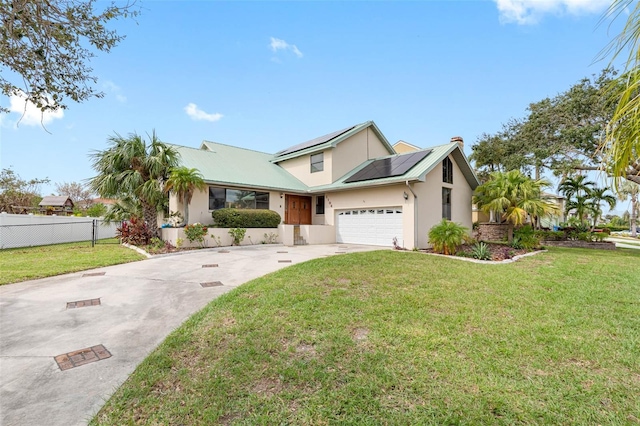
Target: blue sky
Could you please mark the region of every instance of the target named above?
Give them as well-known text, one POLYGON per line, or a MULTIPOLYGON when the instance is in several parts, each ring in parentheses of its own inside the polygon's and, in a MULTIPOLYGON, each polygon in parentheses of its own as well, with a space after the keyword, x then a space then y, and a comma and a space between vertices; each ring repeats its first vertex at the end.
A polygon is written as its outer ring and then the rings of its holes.
MULTIPOLYGON (((373 119, 392 144, 400 139, 422 147, 447 143, 452 136, 464 136, 467 150, 483 132, 492 133, 511 117, 522 117, 528 104, 564 91, 583 77, 598 73, 608 62, 594 60, 623 23, 598 25, 609 0, 481 0, 473 1, 393 1, 309 2, 145 1, 137 21, 119 21, 115 27, 128 37, 109 54, 100 54, 91 63, 105 97, 70 106, 55 116, 44 116, 48 133, 39 125, 39 116, 26 115, 18 125, 19 113, 11 113, 1 117, 1 167, 11 167, 24 178, 50 178, 53 184, 42 187, 44 195, 54 192, 53 182, 79 181, 94 176, 87 154, 106 148, 109 135, 156 131, 162 141, 196 147, 204 139, 268 152, 272 152, 357 123, 373 119)), ((18 99, 2 99, 0 104, 22 109, 18 99)))

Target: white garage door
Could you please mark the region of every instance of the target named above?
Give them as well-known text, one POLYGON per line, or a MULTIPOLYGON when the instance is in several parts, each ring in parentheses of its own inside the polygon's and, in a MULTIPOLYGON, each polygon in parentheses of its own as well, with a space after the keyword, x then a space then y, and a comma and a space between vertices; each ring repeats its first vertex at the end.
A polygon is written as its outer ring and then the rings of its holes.
POLYGON ((373 209, 347 210, 337 212, 336 222, 337 242, 342 243, 365 244, 371 245, 392 246, 394 237, 397 238, 398 245, 404 246, 403 241, 402 210, 399 206, 395 208, 373 209))

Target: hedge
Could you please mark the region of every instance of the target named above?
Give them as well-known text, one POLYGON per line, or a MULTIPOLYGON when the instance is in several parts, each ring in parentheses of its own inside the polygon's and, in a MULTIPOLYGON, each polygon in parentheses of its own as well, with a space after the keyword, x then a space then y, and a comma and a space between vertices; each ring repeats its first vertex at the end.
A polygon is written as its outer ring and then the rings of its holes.
POLYGON ((214 226, 220 228, 277 228, 281 221, 280 215, 275 211, 264 209, 246 209, 224 208, 212 212, 212 216, 214 220, 214 226))

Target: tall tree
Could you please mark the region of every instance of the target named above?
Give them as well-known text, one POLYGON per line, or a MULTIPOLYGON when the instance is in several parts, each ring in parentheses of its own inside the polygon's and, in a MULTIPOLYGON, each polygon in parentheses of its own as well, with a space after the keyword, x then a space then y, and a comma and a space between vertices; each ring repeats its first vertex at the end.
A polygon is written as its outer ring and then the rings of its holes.
POLYGON ((111 147, 103 151, 96 151, 90 155, 93 167, 98 174, 90 180, 90 188, 104 198, 115 198, 127 200, 131 203, 139 203, 143 214, 144 221, 154 236, 158 234, 157 219, 157 212, 164 205, 165 197, 164 186, 169 176, 170 170, 178 165, 179 155, 174 148, 163 143, 158 139, 154 131, 151 136, 148 145, 142 137, 134 133, 125 138, 117 134, 107 139, 111 147))
POLYGON ((613 60, 628 51, 625 63, 625 71, 616 83, 609 86, 608 94, 617 104, 612 118, 608 125, 605 140, 602 147, 605 156, 603 160, 603 167, 610 171, 613 176, 622 177, 633 182, 640 184, 640 1, 633 5, 634 0, 613 0, 612 4, 607 12, 606 16, 618 17, 628 15, 626 23, 622 31, 601 53, 605 56, 611 54, 613 60))
POLYGON ((595 182, 587 180, 588 178, 584 175, 578 175, 574 176, 568 176, 563 179, 558 186, 557 190, 566 197, 565 210, 565 214, 567 214, 571 211, 575 211, 578 218, 581 222, 585 221, 587 213, 591 210, 592 205, 590 202, 591 199, 590 194, 591 190, 596 186, 595 182))
POLYGON ((616 206, 617 200, 615 196, 609 193, 606 193, 610 190, 607 188, 597 188, 597 187, 590 190, 589 194, 590 202, 590 209, 592 214, 593 222, 593 228, 595 228, 602 214, 602 208, 601 204, 604 202, 612 209, 616 206))
POLYGON ((477 188, 474 196, 473 201, 480 209, 489 214, 493 212, 500 223, 503 219, 509 223, 509 242, 513 241, 513 227, 522 225, 529 216, 533 218, 557 214, 558 206, 542 196, 542 189, 550 185, 549 181, 543 179, 533 180, 516 169, 508 172, 496 172, 492 173, 489 180, 477 188))
POLYGON ((93 196, 92 192, 84 184, 77 182, 65 182, 61 183, 56 183, 55 185, 58 195, 70 197, 73 201, 75 205, 83 209, 87 209, 91 205, 93 196))
POLYGON ((112 3, 102 10, 96 10, 97 0, 1 0, 0 5, 0 90, 5 96, 21 95, 44 111, 67 107, 67 98, 77 102, 83 101, 91 97, 102 97, 103 93, 96 91, 92 86, 97 80, 88 64, 97 51, 108 52, 125 37, 106 27, 111 21, 136 15, 140 12, 135 8, 135 0, 123 3, 112 3))
POLYGON ((565 176, 578 170, 601 170, 602 153, 599 149, 606 125, 613 114, 614 104, 606 97, 602 96, 603 89, 615 81, 616 72, 611 69, 605 69, 598 75, 582 79, 567 90, 551 98, 547 98, 530 104, 527 109, 527 114, 523 119, 510 119, 496 135, 483 135, 472 148, 473 152, 471 157, 480 173, 494 169, 509 170, 516 169, 539 178, 548 169, 558 176, 565 176))
POLYGON ((0 171, 0 212, 13 213, 13 206, 18 207, 36 207, 41 198, 40 193, 40 186, 50 182, 48 178, 42 179, 37 179, 26 180, 22 178, 10 168, 5 168, 0 171))
POLYGON ((171 173, 165 185, 165 190, 174 192, 180 202, 184 205, 185 218, 184 223, 189 225, 189 205, 192 199, 195 189, 203 190, 206 186, 201 173, 196 168, 178 167, 171 170, 171 173))

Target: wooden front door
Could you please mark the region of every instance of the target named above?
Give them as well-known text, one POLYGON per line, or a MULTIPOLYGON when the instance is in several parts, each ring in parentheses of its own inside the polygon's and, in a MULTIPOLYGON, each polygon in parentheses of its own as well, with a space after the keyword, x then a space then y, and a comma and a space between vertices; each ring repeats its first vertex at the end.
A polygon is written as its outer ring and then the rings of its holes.
POLYGON ((295 225, 306 224, 311 224, 311 197, 291 195, 286 195, 285 224, 291 224, 295 225))

